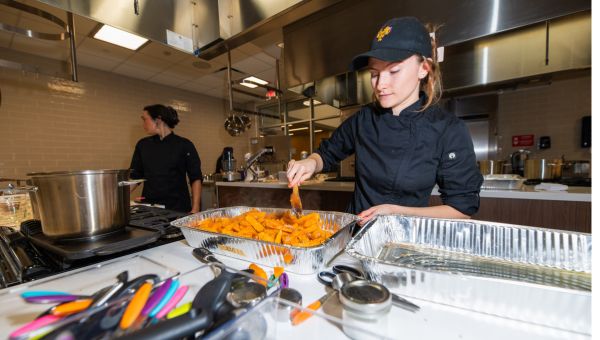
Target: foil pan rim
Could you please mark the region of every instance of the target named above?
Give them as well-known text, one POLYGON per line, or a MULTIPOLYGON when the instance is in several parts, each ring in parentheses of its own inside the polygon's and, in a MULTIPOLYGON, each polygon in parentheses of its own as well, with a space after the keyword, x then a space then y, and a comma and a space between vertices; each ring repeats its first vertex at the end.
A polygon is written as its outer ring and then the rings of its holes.
POLYGON ((319 245, 308 247, 300 247, 276 243, 260 240, 235 236, 231 235, 208 231, 180 224, 191 219, 195 216, 199 216, 205 214, 236 209, 255 209, 259 210, 264 209, 275 210, 284 212, 290 210, 283 208, 257 207, 241 206, 233 206, 231 207, 227 207, 207 210, 180 218, 171 222, 172 225, 181 229, 184 228, 192 231, 205 233, 219 237, 226 237, 242 241, 250 241, 259 243, 265 245, 281 247, 297 250, 318 250, 325 247, 331 243, 336 236, 341 234, 348 226, 356 223, 359 218, 355 215, 347 213, 330 211, 310 210, 304 210, 304 212, 310 213, 315 212, 321 214, 330 214, 340 216, 346 216, 352 220, 341 227, 321 244, 319 245))
MULTIPOLYGON (((418 216, 399 214, 388 214, 386 215, 379 215, 374 219, 370 221, 359 230, 351 239, 346 246, 344 250, 348 255, 355 258, 360 261, 370 262, 377 265, 381 264, 390 266, 400 268, 431 273, 436 273, 455 276, 467 276, 481 278, 492 278, 482 275, 449 272, 437 270, 429 268, 415 267, 403 264, 401 265, 390 261, 377 259, 377 258, 360 253, 355 247, 362 238, 375 224, 380 217, 394 217, 410 219, 435 220, 446 222, 474 222, 474 224, 482 224, 502 227, 506 227, 555 233, 577 235, 592 238, 592 233, 575 232, 539 227, 527 226, 469 219, 454 219, 430 218, 418 216)), ((530 265, 548 268, 552 268, 572 271, 591 275, 591 271, 581 271, 549 266, 545 266, 541 264, 530 264, 530 265)), ((491 259, 496 259, 516 264, 522 264, 524 263, 496 257, 468 254, 474 256, 491 259)), ((554 287, 554 288, 572 290, 566 288, 554 287)), ((458 254, 465 254, 458 252, 454 252, 458 254)), ((513 280, 508 281, 519 282, 513 280)))

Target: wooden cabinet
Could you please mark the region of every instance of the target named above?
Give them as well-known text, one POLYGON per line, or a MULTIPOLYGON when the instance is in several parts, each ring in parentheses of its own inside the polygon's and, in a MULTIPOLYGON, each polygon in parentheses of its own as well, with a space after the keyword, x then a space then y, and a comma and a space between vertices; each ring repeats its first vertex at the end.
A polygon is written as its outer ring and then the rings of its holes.
MULTIPOLYGON (((477 214, 472 217, 473 219, 506 223, 574 231, 591 233, 591 202, 568 201, 521 199, 499 198, 494 198, 482 197, 480 203, 480 208, 477 214)), ((441 204, 441 199, 437 196, 431 196, 430 201, 430 205, 437 205, 441 204)))
MULTIPOLYGON (((286 188, 279 189, 275 188, 240 187, 224 186, 217 186, 217 194, 219 207, 235 206, 239 205, 257 207, 290 208, 290 198, 291 190, 286 188)), ((303 209, 310 210, 339 211, 344 212, 354 192, 343 191, 301 190, 301 196, 303 209)))

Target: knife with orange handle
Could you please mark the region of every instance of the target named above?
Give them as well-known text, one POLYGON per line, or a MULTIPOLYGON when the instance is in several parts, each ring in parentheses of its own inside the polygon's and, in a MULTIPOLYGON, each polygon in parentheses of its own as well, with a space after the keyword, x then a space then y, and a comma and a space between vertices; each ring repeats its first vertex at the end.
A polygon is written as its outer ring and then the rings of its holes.
POLYGON ((58 305, 51 310, 50 314, 57 316, 63 316, 76 313, 84 310, 88 308, 92 304, 93 300, 91 299, 82 299, 68 302, 58 305))
POLYGON ((132 298, 127 307, 122 317, 119 325, 121 329, 126 329, 130 327, 134 322, 140 314, 150 295, 153 286, 150 282, 146 282, 139 288, 132 298))
MULTIPOLYGON (((317 311, 327 300, 337 292, 336 290, 332 290, 320 298, 316 301, 312 303, 305 308, 313 311, 317 311)), ((292 324, 295 326, 300 324, 312 316, 313 316, 313 313, 306 311, 301 311, 292 315, 292 324)))

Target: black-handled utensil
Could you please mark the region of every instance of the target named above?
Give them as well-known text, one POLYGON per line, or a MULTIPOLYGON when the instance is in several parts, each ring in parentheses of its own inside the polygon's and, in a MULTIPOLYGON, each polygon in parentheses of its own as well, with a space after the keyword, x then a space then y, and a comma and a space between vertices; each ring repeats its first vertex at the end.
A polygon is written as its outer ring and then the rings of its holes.
POLYGON ((195 257, 200 261, 206 264, 222 264, 222 262, 217 259, 211 251, 206 248, 202 247, 198 248, 194 248, 192 252, 194 256, 195 257))

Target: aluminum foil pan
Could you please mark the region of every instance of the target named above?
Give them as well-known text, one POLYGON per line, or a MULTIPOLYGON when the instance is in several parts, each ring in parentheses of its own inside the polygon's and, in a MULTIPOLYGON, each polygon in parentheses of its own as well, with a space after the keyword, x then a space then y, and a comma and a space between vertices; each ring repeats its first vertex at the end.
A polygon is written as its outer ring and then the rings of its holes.
POLYGON ((324 229, 333 231, 336 225, 341 228, 321 245, 312 247, 296 247, 257 240, 238 237, 206 231, 191 227, 200 221, 208 218, 237 216, 253 209, 269 213, 284 213, 290 209, 272 208, 257 208, 238 206, 205 211, 175 220, 171 224, 180 228, 187 242, 194 247, 205 247, 215 253, 271 267, 280 266, 285 267, 286 271, 299 274, 313 274, 323 268, 327 262, 343 249, 351 238, 351 230, 357 219, 355 215, 337 212, 311 211, 305 209, 305 213, 318 212, 324 224, 324 229))
POLYGON ((349 255, 361 261, 366 272, 375 280, 384 284, 394 293, 519 320, 591 335, 591 263, 592 245, 591 234, 580 233, 472 220, 447 220, 395 215, 381 216, 361 229, 348 245, 346 251, 349 255))
POLYGON ((482 190, 520 190, 523 186, 526 179, 518 175, 502 174, 493 174, 484 176, 484 180, 481 187, 482 190))

